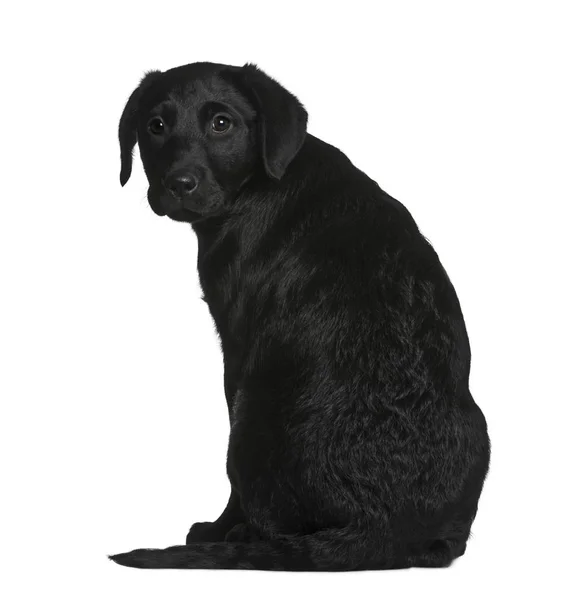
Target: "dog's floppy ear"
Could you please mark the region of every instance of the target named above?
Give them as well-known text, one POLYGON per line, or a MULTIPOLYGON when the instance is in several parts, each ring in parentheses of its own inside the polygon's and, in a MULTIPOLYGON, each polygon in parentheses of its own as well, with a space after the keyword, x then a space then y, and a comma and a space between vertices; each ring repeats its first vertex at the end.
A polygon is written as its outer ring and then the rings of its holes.
POLYGON ((134 147, 137 141, 137 112, 139 105, 139 100, 144 90, 162 73, 159 71, 151 71, 144 76, 139 85, 132 93, 123 111, 119 124, 119 137, 121 160, 121 165, 120 180, 122 187, 126 184, 130 177, 132 169, 132 155, 134 147))
POLYGON ((297 98, 253 64, 246 64, 240 69, 238 74, 245 92, 257 111, 258 119, 259 136, 258 141, 266 173, 271 177, 279 180, 301 147, 305 139, 307 123, 307 112, 297 98))

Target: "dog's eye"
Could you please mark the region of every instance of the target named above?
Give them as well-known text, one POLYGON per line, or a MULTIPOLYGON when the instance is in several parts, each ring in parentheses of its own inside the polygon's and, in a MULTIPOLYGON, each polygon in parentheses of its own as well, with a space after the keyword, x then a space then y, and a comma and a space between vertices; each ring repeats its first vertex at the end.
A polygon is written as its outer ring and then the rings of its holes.
POLYGON ((223 114, 218 114, 213 117, 212 123, 212 128, 213 132, 218 133, 224 133, 228 131, 232 126, 232 121, 227 115, 223 114))
POLYGON ((149 120, 148 125, 148 129, 152 134, 157 135, 161 135, 164 131, 164 124, 163 120, 159 117, 154 117, 149 120))

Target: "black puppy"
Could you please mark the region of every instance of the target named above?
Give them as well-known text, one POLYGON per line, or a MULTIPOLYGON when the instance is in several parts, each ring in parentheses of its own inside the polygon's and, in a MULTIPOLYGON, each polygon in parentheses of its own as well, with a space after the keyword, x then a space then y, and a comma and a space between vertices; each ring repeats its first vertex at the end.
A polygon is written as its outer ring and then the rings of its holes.
POLYGON ((227 507, 215 523, 195 523, 184 545, 161 550, 138 550, 110 557, 121 565, 146 568, 197 568, 331 571, 445 566, 464 553, 489 463, 489 442, 485 420, 469 391, 470 349, 461 310, 453 287, 430 244, 422 236, 408 211, 357 168, 337 149, 306 133, 307 114, 296 98, 252 64, 241 68, 209 63, 199 63, 147 75, 127 102, 119 127, 123 186, 131 174, 133 148, 137 140, 149 184, 148 200, 155 213, 191 223, 199 242, 198 268, 204 296, 220 336, 224 357, 224 381, 231 426, 227 465, 232 491, 227 507))

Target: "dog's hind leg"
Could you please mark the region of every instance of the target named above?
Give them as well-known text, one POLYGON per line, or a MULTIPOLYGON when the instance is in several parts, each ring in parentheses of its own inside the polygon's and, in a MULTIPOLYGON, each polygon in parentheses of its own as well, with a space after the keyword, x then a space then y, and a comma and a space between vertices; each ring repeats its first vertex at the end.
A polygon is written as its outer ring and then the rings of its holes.
POLYGON ((407 564, 411 567, 423 567, 428 568, 447 567, 457 558, 465 553, 467 541, 469 537, 471 526, 477 510, 477 498, 470 498, 454 515, 452 519, 441 527, 435 539, 430 539, 422 544, 407 557, 407 564))
POLYGON ((455 559, 464 554, 466 546, 466 541, 455 539, 438 539, 429 544, 424 550, 407 558, 407 562, 406 566, 412 567, 431 568, 439 568, 449 566, 455 559))

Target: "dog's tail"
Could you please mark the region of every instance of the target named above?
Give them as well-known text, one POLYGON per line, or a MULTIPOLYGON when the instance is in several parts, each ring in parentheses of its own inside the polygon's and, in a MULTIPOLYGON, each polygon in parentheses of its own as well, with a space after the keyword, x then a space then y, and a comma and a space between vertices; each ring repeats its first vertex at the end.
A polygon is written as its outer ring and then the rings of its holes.
POLYGON ((352 570, 397 568, 404 565, 395 564, 385 559, 366 544, 366 539, 345 530, 340 530, 328 536, 328 531, 303 536, 287 537, 280 540, 244 542, 220 542, 194 543, 162 549, 140 549, 108 557, 120 565, 138 568, 155 569, 240 569, 275 571, 347 571, 352 570))

